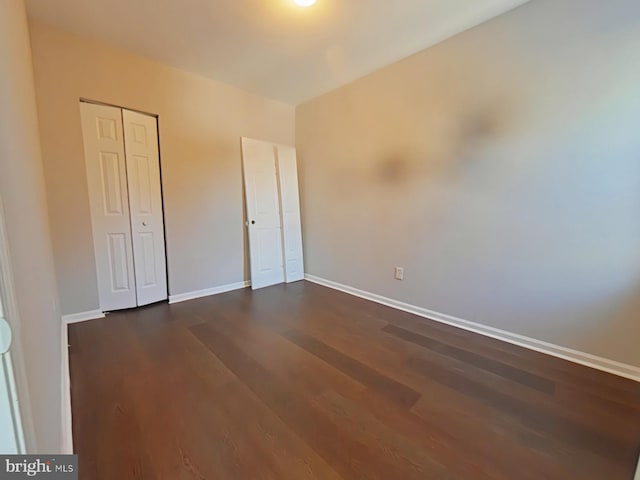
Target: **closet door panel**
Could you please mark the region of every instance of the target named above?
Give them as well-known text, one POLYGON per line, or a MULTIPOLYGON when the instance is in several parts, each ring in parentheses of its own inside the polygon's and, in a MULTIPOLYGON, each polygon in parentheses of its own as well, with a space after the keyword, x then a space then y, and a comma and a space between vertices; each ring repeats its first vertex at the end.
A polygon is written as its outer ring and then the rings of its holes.
POLYGON ((299 196, 296 153, 295 147, 280 146, 276 147, 278 162, 283 233, 285 276, 287 283, 302 280, 304 276, 303 253, 299 196))
POLYGON ((157 121, 155 117, 123 109, 123 114, 131 230, 132 234, 138 306, 145 305, 166 299, 168 294, 167 288, 165 245, 158 140, 157 121))
POLYGON ((119 108, 84 103, 80 103, 88 188, 89 195, 98 286, 101 310, 108 311, 136 307, 136 296, 128 196, 126 167, 121 110, 119 108))

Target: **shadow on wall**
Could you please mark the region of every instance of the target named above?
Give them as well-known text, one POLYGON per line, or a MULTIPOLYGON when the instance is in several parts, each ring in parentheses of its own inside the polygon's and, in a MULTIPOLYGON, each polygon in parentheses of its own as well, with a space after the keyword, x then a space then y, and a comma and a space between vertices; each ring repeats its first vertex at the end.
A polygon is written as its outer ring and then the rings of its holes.
MULTIPOLYGON (((460 171, 455 167, 470 165, 487 148, 502 137, 506 137, 510 132, 509 125, 512 125, 513 117, 508 111, 507 104, 492 100, 459 114, 455 120, 454 134, 450 140, 449 146, 436 158, 429 158, 429 153, 411 156, 405 152, 392 152, 373 161, 372 178, 380 186, 401 186, 407 183, 419 180, 422 175, 435 173, 427 165, 446 165, 450 167, 437 172, 443 175, 450 174, 460 171)), ((426 137, 432 136, 435 132, 425 132, 426 137)))
POLYGON ((502 140, 515 134, 518 106, 514 96, 504 92, 498 95, 472 99, 469 103, 459 99, 453 103, 441 102, 432 105, 427 97, 423 102, 430 105, 425 107, 425 118, 412 118, 413 125, 408 125, 405 111, 399 110, 397 105, 389 105, 389 109, 379 112, 379 119, 371 121, 371 132, 360 132, 365 144, 370 136, 382 141, 383 145, 374 152, 353 152, 353 156, 342 158, 339 170, 334 170, 330 184, 334 185, 336 195, 346 198, 360 196, 359 189, 382 188, 394 189, 403 188, 419 188, 427 178, 431 182, 450 182, 470 168, 474 168, 474 163, 480 163, 485 153, 502 140))
MULTIPOLYGON (((455 210, 463 202, 454 196, 465 198, 476 205, 479 216, 483 215, 484 193, 496 180, 486 174, 498 164, 506 162, 492 158, 493 149, 518 135, 520 106, 517 93, 506 90, 481 94, 471 90, 469 85, 460 83, 459 78, 465 75, 455 73, 452 67, 449 77, 438 77, 438 85, 434 85, 434 80, 424 87, 422 97, 418 99, 419 106, 407 110, 407 104, 416 99, 397 102, 388 102, 383 109, 378 110, 377 118, 369 120, 370 134, 365 135, 357 125, 351 126, 363 139, 360 145, 368 145, 367 137, 372 137, 378 146, 372 151, 365 146, 339 162, 338 168, 330 169, 323 173, 327 185, 334 189, 335 198, 340 202, 343 219, 364 229, 377 224, 382 217, 387 221, 387 228, 376 230, 377 241, 368 247, 371 258, 378 258, 390 249, 401 252, 410 252, 422 247, 425 230, 453 227, 455 210), (447 99, 432 97, 432 92, 448 91, 447 99), (373 208, 363 210, 363 204, 373 208), (466 186, 470 188, 466 191, 459 191, 466 186)), ((509 182, 509 173, 518 169, 502 166, 501 182, 509 182)), ((432 242, 439 242, 432 236, 432 242)))

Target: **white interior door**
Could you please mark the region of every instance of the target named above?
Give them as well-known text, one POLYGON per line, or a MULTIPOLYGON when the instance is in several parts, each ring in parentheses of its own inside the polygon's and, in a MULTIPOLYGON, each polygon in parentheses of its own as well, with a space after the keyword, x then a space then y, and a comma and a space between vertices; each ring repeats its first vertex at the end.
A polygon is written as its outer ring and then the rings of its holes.
POLYGON ((279 145, 276 147, 281 206, 282 222, 283 230, 285 277, 287 283, 304 279, 303 254, 299 197, 296 152, 295 148, 279 145))
POLYGON ((124 109, 122 113, 123 118, 130 212, 134 266, 136 282, 137 304, 141 306, 167 299, 166 261, 158 141, 157 118, 124 109))
POLYGON ((252 290, 284 282, 284 277, 282 239, 275 151, 273 144, 246 138, 242 138, 242 149, 249 238, 251 280, 252 290))
POLYGON ((131 308, 137 306, 135 283, 125 155, 121 108, 90 104, 82 102, 80 105, 92 225, 96 262, 100 307, 104 311, 131 308))

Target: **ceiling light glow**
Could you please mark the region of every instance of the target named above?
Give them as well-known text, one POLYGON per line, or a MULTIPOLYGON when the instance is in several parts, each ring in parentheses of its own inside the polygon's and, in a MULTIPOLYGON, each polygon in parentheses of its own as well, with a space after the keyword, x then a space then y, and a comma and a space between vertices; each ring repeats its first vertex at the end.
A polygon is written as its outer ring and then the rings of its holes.
POLYGON ((307 7, 311 6, 316 3, 316 0, 294 0, 297 5, 301 7, 307 7))

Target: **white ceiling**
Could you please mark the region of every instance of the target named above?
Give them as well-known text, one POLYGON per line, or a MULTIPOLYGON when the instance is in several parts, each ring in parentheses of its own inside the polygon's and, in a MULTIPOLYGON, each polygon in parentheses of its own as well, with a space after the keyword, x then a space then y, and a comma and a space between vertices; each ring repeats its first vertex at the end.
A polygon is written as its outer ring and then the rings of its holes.
POLYGON ((315 6, 306 9, 295 6, 291 0, 26 0, 30 18, 76 34, 96 39, 143 56, 291 104, 296 104, 326 92, 400 59, 410 55, 527 2, 522 0, 319 0, 315 6))

